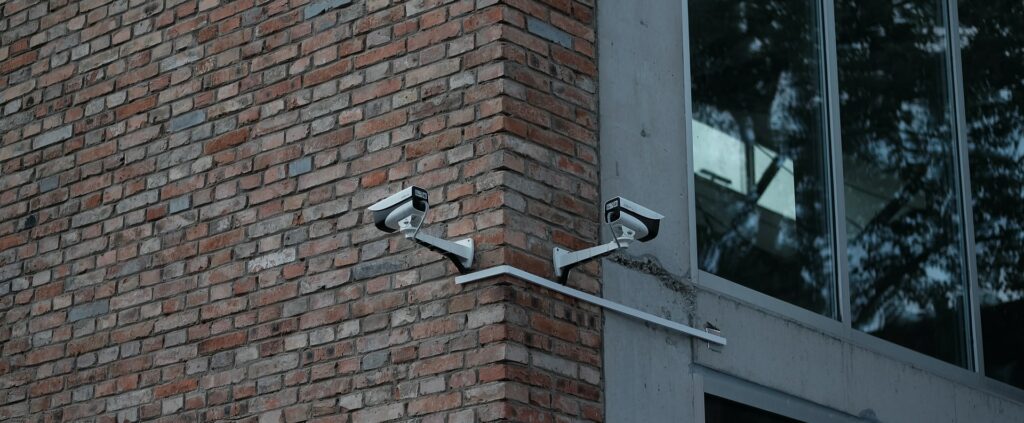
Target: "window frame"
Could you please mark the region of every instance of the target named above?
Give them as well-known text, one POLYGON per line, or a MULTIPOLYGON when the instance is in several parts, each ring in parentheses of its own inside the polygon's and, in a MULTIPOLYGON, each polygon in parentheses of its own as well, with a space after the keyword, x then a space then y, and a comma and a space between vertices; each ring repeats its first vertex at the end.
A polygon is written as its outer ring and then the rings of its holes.
MULTIPOLYGON (((699 269, 697 245, 696 198, 693 152, 692 95, 689 19, 689 0, 680 0, 682 4, 683 47, 684 142, 687 155, 684 161, 687 189, 686 203, 689 250, 688 256, 696 285, 838 338, 843 341, 917 367, 957 383, 980 389, 1017 402, 1024 402, 1024 388, 1017 387, 986 376, 982 340, 980 290, 977 271, 965 108, 964 86, 959 29, 958 0, 942 0, 946 17, 947 42, 946 82, 952 102, 950 106, 955 157, 958 204, 961 220, 961 251, 964 269, 965 305, 970 308, 964 314, 968 354, 967 367, 962 367, 858 330, 851 326, 849 268, 846 247, 844 183, 843 179, 836 29, 834 0, 818 0, 822 47, 821 53, 826 133, 828 137, 826 160, 829 186, 828 198, 832 219, 833 266, 836 298, 836 319, 819 314, 699 269)), ((757 404, 714 393, 730 391, 714 390, 707 393, 751 405, 757 404)))
POLYGON ((711 395, 788 418, 805 422, 824 423, 862 423, 866 420, 793 396, 762 386, 704 367, 695 367, 695 380, 698 385, 694 391, 696 410, 696 422, 707 422, 705 407, 705 395, 711 395))

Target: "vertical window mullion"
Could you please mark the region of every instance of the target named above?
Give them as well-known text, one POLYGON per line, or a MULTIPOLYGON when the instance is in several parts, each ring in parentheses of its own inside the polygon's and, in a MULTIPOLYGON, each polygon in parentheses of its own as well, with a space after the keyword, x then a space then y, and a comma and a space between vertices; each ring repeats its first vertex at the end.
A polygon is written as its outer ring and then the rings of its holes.
POLYGON ((966 268, 965 299, 964 304, 968 308, 964 324, 968 331, 969 349, 972 355, 970 363, 975 371, 984 373, 984 363, 983 346, 981 340, 980 293, 976 260, 976 250, 975 246, 972 192, 970 182, 969 151, 967 138, 963 71, 962 67, 957 0, 946 0, 947 8, 948 35, 950 54, 950 89, 953 94, 953 116, 956 129, 954 133, 957 150, 958 180, 959 181, 961 216, 963 220, 963 246, 966 268))
POLYGON ((830 189, 833 223, 833 229, 835 280, 837 284, 837 314, 841 322, 847 327, 851 326, 847 247, 847 238, 845 228, 846 219, 841 140, 841 127, 839 111, 840 102, 839 97, 836 46, 836 27, 833 0, 821 0, 822 26, 824 61, 824 84, 826 96, 825 107, 828 125, 829 157, 831 185, 830 189))
POLYGON ((689 265, 695 282, 698 282, 699 270, 699 263, 696 215, 696 192, 694 162, 694 144, 692 134, 692 126, 693 106, 691 88, 690 45, 689 0, 680 0, 682 3, 683 51, 684 129, 684 140, 686 147, 685 171, 687 187, 687 228, 689 248, 689 265))

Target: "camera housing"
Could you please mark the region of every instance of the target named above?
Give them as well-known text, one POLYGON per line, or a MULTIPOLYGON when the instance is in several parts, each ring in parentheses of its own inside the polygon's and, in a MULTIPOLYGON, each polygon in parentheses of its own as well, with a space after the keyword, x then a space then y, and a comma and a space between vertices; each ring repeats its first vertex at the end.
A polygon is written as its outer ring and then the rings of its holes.
POLYGON ((433 251, 439 252, 452 260, 460 273, 465 273, 472 267, 474 252, 474 243, 472 237, 452 242, 420 232, 426 213, 429 209, 429 196, 427 191, 415 186, 411 186, 380 201, 370 206, 368 210, 372 212, 375 226, 386 233, 401 231, 405 238, 411 239, 433 251))
POLYGON ((658 233, 660 222, 664 216, 627 199, 620 197, 615 197, 605 203, 605 222, 611 226, 612 232, 618 244, 623 247, 627 247, 633 240, 645 242, 655 238, 658 233))
POLYGON ((407 239, 414 238, 420 227, 429 208, 428 194, 426 190, 418 187, 412 186, 390 196, 370 206, 369 209, 373 214, 375 226, 379 229, 389 234, 400 230, 407 239))
POLYGON ((607 255, 619 249, 629 247, 633 241, 645 242, 655 238, 658 233, 660 221, 664 216, 638 204, 622 197, 616 197, 605 202, 604 213, 606 222, 610 227, 614 240, 605 244, 578 251, 570 251, 555 247, 553 251, 553 264, 555 275, 562 284, 566 283, 569 270, 573 267, 583 262, 607 255))

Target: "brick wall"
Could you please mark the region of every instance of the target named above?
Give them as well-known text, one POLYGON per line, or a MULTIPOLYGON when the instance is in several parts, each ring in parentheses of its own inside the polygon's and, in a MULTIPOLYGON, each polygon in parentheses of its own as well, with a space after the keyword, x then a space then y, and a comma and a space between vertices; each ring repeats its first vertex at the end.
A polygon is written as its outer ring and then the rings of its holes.
MULTIPOLYGON (((413 183, 430 191, 432 208, 424 231, 444 237, 474 237, 478 248, 476 269, 509 263, 542 275, 551 275, 551 246, 584 247, 598 239, 596 73, 593 1, 583 0, 337 0, 217 1, 131 0, 39 1, 12 0, 0 5, 0 171, 0 420, 37 421, 237 420, 258 422, 410 420, 428 422, 602 420, 601 313, 596 309, 504 277, 457 287, 454 266, 438 255, 374 228, 366 206, 413 183)), ((575 270, 569 284, 594 292, 600 291, 597 265, 575 270)))

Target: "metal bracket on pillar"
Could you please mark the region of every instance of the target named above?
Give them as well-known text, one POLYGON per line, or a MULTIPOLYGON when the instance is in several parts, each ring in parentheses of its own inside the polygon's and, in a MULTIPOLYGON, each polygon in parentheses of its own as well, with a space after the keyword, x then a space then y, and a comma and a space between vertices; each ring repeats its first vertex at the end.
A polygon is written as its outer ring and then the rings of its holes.
POLYGON ((433 251, 438 252, 452 260, 460 273, 464 273, 472 267, 474 251, 474 242, 472 238, 468 238, 457 241, 449 241, 426 234, 422 232, 416 232, 411 238, 422 245, 433 251))
POLYGON ((501 265, 491 268, 455 277, 456 284, 465 284, 498 276, 505 275, 512 276, 529 283, 535 284, 574 298, 596 305, 623 315, 651 323, 712 343, 723 346, 727 343, 726 338, 657 316, 602 298, 569 287, 508 265, 501 265))
POLYGON ((579 251, 569 251, 556 247, 553 250, 553 261, 555 276, 559 278, 559 283, 563 284, 567 283, 568 275, 570 269, 580 263, 610 254, 619 249, 624 247, 617 239, 611 242, 579 251))

